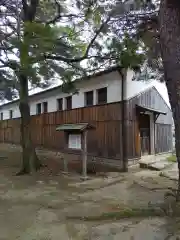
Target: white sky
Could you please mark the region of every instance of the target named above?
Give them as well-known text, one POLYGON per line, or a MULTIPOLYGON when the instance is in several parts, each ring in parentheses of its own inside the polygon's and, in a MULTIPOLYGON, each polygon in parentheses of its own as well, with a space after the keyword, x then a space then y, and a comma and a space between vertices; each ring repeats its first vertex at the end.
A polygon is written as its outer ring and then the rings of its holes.
MULTIPOLYGON (((155 87, 156 87, 159 92, 162 96, 168 105, 170 106, 169 99, 167 91, 167 89, 164 83, 157 82, 155 87)), ((54 82, 49 88, 44 89, 38 88, 34 88, 33 90, 29 91, 29 95, 31 95, 42 91, 46 91, 47 89, 52 88, 61 84, 61 81, 57 81, 59 80, 55 81, 54 82)), ((66 5, 68 2, 69 8, 70 6, 71 11, 76 13, 77 12, 77 8, 76 10, 74 5, 73 7, 73 1, 71 0, 66 0, 66 5)), ((0 104, 1 105, 9 101, 5 100, 3 101, 1 101, 0 104)))
POLYGON ((170 108, 170 106, 169 99, 167 89, 165 83, 163 83, 157 82, 155 86, 161 95, 164 99, 170 108))

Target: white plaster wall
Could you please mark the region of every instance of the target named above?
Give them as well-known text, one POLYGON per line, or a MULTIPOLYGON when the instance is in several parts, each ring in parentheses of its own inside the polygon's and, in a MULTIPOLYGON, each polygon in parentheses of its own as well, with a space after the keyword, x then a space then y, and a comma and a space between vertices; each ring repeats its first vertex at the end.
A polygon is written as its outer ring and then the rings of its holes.
POLYGON ((127 88, 126 93, 127 99, 129 99, 150 88, 154 86, 165 101, 170 108, 170 106, 169 99, 167 89, 165 83, 162 83, 154 79, 147 81, 132 81, 134 74, 133 70, 131 70, 129 69, 127 73, 127 88))
MULTIPOLYGON (((50 93, 46 94, 48 93, 41 95, 43 96, 36 96, 34 100, 33 98, 30 103, 30 111, 31 115, 36 115, 36 107, 38 103, 48 102, 48 112, 53 112, 57 110, 57 99, 59 98, 63 98, 67 96, 67 94, 58 94, 55 92, 56 93, 51 92, 50 93)), ((41 106, 41 110, 43 110, 43 106, 41 106)))
MULTIPOLYGON (((93 90, 94 92, 94 106, 97 102, 97 89, 107 87, 107 103, 109 103, 121 101, 121 75, 116 71, 108 74, 102 75, 93 79, 85 80, 80 82, 80 81, 76 83, 76 88, 79 89, 79 93, 72 96, 72 108, 77 108, 84 107, 85 104, 84 95, 85 92, 93 90)), ((48 112, 53 112, 57 110, 57 98, 63 98, 63 109, 65 109, 65 98, 69 94, 62 93, 59 88, 50 91, 45 91, 42 93, 37 95, 31 96, 30 101, 30 111, 31 115, 36 115, 36 105, 43 102, 48 101, 48 112)), ((162 87, 161 84, 154 80, 150 81, 132 81, 134 73, 132 70, 127 70, 127 76, 126 83, 127 81, 126 92, 126 99, 129 99, 135 96, 141 92, 153 86, 155 86, 161 95, 164 97, 161 92, 162 87)), ((18 103, 14 103, 6 105, 0 107, 0 112, 3 112, 4 119, 9 119, 9 110, 12 109, 13 111, 13 118, 17 118, 20 117, 20 111, 19 113, 18 103)))
MULTIPOLYGON (((96 105, 96 101, 97 97, 96 94, 98 89, 102 88, 107 87, 107 103, 118 102, 116 101, 121 101, 121 78, 118 72, 111 72, 111 73, 88 80, 80 81, 82 82, 77 82, 76 87, 79 91, 79 93, 74 95, 72 95, 72 108, 77 108, 84 107, 85 104, 84 93, 88 91, 94 91, 94 105, 96 105)), ((57 110, 57 99, 59 98, 63 98, 63 109, 65 109, 65 97, 66 97, 72 94, 67 94, 60 92, 60 88, 54 90, 53 91, 47 92, 46 91, 39 95, 35 95, 30 98, 30 111, 31 115, 36 115, 36 106, 38 103, 42 103, 46 101, 48 102, 48 112, 53 112, 57 110)), ((0 112, 3 112, 3 118, 5 119, 9 119, 9 110, 11 109, 14 111, 13 118, 17 118, 20 117, 20 113, 18 107, 18 103, 14 103, 2 106, 1 107, 0 112)))
POLYGON ((158 82, 155 80, 143 81, 139 81, 133 80, 134 72, 132 70, 128 70, 127 75, 127 91, 126 89, 127 93, 126 92, 127 96, 127 99, 129 99, 135 96, 141 92, 144 91, 149 88, 153 86, 156 86, 154 85, 158 82))
POLYGON ((84 97, 84 93, 88 91, 94 91, 94 105, 96 105, 97 94, 96 94, 98 89, 102 88, 107 87, 107 103, 118 102, 116 101, 121 101, 121 78, 118 72, 112 72, 114 73, 110 73, 103 76, 98 77, 95 79, 87 80, 83 82, 79 83, 78 83, 76 87, 80 90, 78 94, 72 96, 72 108, 75 108, 84 107, 85 100, 84 97))
POLYGON ((9 115, 10 110, 13 110, 13 118, 17 118, 20 117, 19 107, 17 103, 12 103, 14 104, 9 105, 2 110, 4 111, 0 111, 1 112, 3 112, 3 119, 9 119, 9 117, 10 113, 9 115))
POLYGON ((129 99, 135 96, 143 91, 144 91, 149 88, 155 85, 153 83, 152 81, 147 82, 145 81, 130 81, 132 82, 127 82, 127 99, 129 99))

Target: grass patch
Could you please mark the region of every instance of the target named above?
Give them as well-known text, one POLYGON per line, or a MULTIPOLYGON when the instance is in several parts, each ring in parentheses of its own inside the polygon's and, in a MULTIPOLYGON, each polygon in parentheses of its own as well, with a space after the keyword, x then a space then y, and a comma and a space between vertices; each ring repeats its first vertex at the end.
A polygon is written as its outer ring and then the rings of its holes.
POLYGON ((147 208, 143 209, 139 208, 136 209, 128 208, 126 209, 114 212, 110 212, 104 213, 100 215, 96 216, 91 216, 77 217, 79 216, 68 217, 68 219, 75 220, 93 221, 97 221, 114 220, 118 220, 127 218, 144 217, 148 217, 157 216, 159 217, 164 216, 164 211, 160 208, 147 208))
POLYGON ((172 155, 170 156, 166 159, 170 162, 177 162, 176 157, 175 155, 172 155))

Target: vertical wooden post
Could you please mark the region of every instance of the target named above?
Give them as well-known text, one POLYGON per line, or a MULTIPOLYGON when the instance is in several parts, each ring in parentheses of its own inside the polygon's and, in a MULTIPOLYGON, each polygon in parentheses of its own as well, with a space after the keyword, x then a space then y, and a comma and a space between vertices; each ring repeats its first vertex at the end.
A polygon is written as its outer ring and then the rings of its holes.
POLYGON ((83 133, 82 140, 82 180, 87 180, 88 176, 87 178, 87 133, 86 129, 83 133))
POLYGON ((155 154, 155 122, 154 113, 151 113, 150 116, 150 152, 151 154, 155 154))
POLYGON ((156 120, 155 118, 154 127, 154 153, 156 156, 156 151, 157 137, 157 129, 156 120))
POLYGON ((135 139, 136 153, 137 157, 141 157, 141 143, 140 134, 139 125, 139 121, 138 116, 136 116, 135 125, 135 139))
POLYGON ((127 121, 128 121, 127 116, 127 106, 126 102, 127 98, 127 81, 126 83, 127 77, 127 69, 123 68, 124 69, 120 69, 119 72, 121 76, 121 106, 122 124, 122 148, 123 164, 122 169, 124 172, 128 172, 128 156, 127 151, 128 137, 127 130, 128 132, 127 121))
POLYGON ((68 173, 68 166, 66 158, 65 159, 64 155, 61 155, 61 161, 63 161, 63 173, 66 174, 68 173))

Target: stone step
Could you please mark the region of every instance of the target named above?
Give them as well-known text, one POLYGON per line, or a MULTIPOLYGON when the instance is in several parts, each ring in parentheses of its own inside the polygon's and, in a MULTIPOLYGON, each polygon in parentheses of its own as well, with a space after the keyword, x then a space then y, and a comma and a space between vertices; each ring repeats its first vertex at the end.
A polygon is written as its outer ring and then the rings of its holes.
POLYGON ((156 161, 152 160, 154 161, 150 160, 152 161, 148 160, 149 161, 140 160, 139 163, 140 168, 148 168, 149 165, 154 163, 156 161))
POLYGON ((151 165, 161 161, 164 161, 164 157, 163 159, 158 158, 156 159, 155 157, 151 157, 153 158, 141 159, 139 162, 140 168, 147 168, 151 165))
POLYGON ((166 153, 168 154, 157 155, 153 155, 143 156, 142 159, 139 160, 139 164, 140 168, 146 168, 151 170, 155 170, 159 171, 172 165, 172 163, 167 160, 167 156, 168 157, 172 154, 170 153, 166 153))
POLYGON ((159 171, 166 168, 170 167, 172 164, 172 163, 165 159, 165 160, 158 161, 149 165, 148 168, 150 169, 159 171))
POLYGON ((162 169, 164 170, 160 172, 160 176, 165 177, 166 177, 172 180, 177 180, 178 182, 178 175, 179 177, 178 172, 178 165, 177 163, 173 163, 171 166, 165 169, 162 169))

